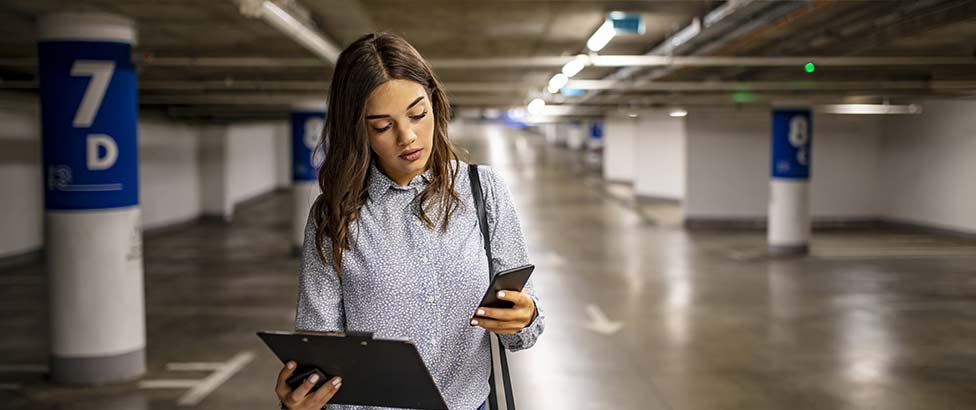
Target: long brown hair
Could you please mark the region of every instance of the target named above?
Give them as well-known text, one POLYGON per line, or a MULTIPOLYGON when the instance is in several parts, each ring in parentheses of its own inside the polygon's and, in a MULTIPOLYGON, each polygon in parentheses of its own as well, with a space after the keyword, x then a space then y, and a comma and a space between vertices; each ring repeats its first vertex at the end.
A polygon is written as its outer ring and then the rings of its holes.
POLYGON ((325 263, 324 244, 327 239, 332 245, 331 260, 336 271, 341 276, 343 251, 350 249, 349 232, 350 225, 358 220, 360 212, 368 197, 367 180, 373 156, 366 127, 365 104, 371 92, 387 81, 398 79, 414 81, 424 86, 431 101, 434 119, 433 146, 426 167, 431 172, 429 185, 419 194, 420 216, 428 228, 434 228, 434 223, 428 214, 430 204, 436 205, 442 228, 446 233, 452 211, 456 209, 460 201, 455 189, 455 180, 458 170, 452 163, 459 157, 447 134, 450 110, 446 95, 429 65, 416 49, 399 36, 388 33, 371 33, 361 37, 342 51, 336 64, 329 92, 328 107, 322 140, 326 147, 326 159, 320 169, 318 179, 322 192, 314 203, 311 210, 316 226, 315 242, 320 257, 325 263))

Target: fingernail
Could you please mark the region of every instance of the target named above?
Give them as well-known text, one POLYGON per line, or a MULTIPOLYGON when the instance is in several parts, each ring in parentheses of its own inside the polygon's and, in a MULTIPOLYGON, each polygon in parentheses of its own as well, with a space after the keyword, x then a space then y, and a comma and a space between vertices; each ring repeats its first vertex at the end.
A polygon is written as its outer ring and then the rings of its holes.
POLYGON ((504 298, 506 295, 507 294, 503 291, 501 291, 498 293, 498 297, 504 298))
POLYGON ((471 325, 478 325, 478 320, 474 320, 474 319, 470 321, 471 325))
POLYGON ((342 387, 340 386, 342 385, 340 382, 339 384, 335 385, 335 389, 337 390, 342 387))
POLYGON ((317 383, 319 379, 319 376, 316 374, 312 374, 314 375, 310 376, 309 381, 314 384, 315 383, 317 383))
POLYGON ((333 381, 332 384, 336 387, 340 386, 342 382, 342 380, 340 377, 336 377, 333 381))
POLYGON ((289 369, 294 369, 295 367, 295 363, 296 362, 291 361, 287 362, 286 367, 289 369))
POLYGON ((481 309, 480 308, 477 312, 477 314, 482 316, 485 315, 485 311, 481 309))

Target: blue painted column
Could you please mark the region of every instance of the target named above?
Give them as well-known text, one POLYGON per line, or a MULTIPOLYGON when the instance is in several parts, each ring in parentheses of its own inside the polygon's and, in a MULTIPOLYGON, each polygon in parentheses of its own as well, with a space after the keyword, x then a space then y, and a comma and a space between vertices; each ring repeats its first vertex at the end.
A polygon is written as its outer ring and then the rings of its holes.
POLYGON ((604 146, 604 128, 602 120, 591 120, 588 124, 587 140, 585 146, 586 151, 584 157, 585 162, 591 167, 595 169, 601 169, 604 164, 602 164, 603 157, 602 154, 604 146))
POLYGON ((322 131, 324 126, 325 112, 326 107, 324 99, 305 102, 294 105, 291 114, 293 198, 293 245, 299 249, 303 244, 304 238, 304 230, 312 204, 321 192, 318 182, 318 171, 324 159, 324 146, 320 144, 322 131))
POLYGON ((42 141, 46 224, 45 238, 50 304, 50 365, 53 382, 90 385, 131 380, 145 373, 145 316, 144 309, 141 216, 139 207, 136 74, 131 59, 131 48, 137 34, 131 21, 114 15, 90 13, 65 13, 45 16, 39 21, 38 67, 40 82, 42 141))
POLYGON ((772 154, 770 196, 768 219, 768 244, 770 255, 800 255, 808 253, 811 228, 809 186, 812 139, 812 120, 810 110, 805 108, 795 109, 775 109, 772 114, 772 154))
POLYGON ((602 120, 595 120, 590 122, 590 130, 589 135, 588 148, 592 149, 595 148, 601 148, 604 143, 604 126, 602 120))

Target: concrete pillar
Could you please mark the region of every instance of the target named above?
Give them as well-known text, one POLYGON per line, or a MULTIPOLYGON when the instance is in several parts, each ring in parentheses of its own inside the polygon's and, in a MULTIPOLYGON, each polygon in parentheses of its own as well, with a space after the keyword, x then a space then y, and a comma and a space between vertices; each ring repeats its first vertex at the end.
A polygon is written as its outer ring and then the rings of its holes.
POLYGON ((560 146, 566 146, 567 144, 568 137, 570 125, 568 122, 556 122, 555 125, 554 139, 555 145, 560 146))
POLYGON ((547 123, 542 125, 545 138, 546 142, 552 145, 556 144, 558 140, 557 131, 557 123, 547 123))
POLYGON ((686 182, 688 158, 687 147, 688 139, 686 125, 687 117, 671 117, 667 111, 659 110, 645 110, 640 112, 637 119, 634 146, 635 164, 634 191, 637 196, 645 198, 683 201, 686 196, 686 182))
POLYGON ((293 243, 296 248, 301 248, 304 238, 304 230, 312 204, 321 192, 318 182, 318 171, 324 159, 324 146, 320 144, 326 109, 324 100, 317 100, 294 105, 291 115, 292 152, 293 204, 293 243))
POLYGON ((604 123, 602 119, 600 120, 593 120, 586 123, 586 133, 585 152, 584 159, 587 165, 594 169, 599 169, 602 173, 603 162, 603 158, 602 154, 604 146, 604 123))
POLYGON ((566 145, 573 150, 579 150, 583 148, 586 141, 588 133, 581 121, 574 121, 567 124, 566 145))
POLYGON ((201 130, 198 146, 198 162, 200 177, 200 192, 202 217, 207 220, 226 223, 231 222, 233 218, 234 204, 228 192, 228 176, 229 172, 228 157, 228 135, 227 126, 222 124, 205 125, 201 130))
POLYGON ((809 186, 812 133, 812 121, 810 109, 788 109, 774 109, 772 116, 772 155, 769 212, 768 213, 768 244, 770 255, 800 255, 807 254, 811 228, 809 186))
POLYGON ((589 150, 601 150, 604 145, 604 120, 593 120, 588 123, 588 138, 586 144, 586 148, 589 150))
POLYGON ((52 380, 57 383, 89 385, 124 381, 137 378, 145 372, 145 325, 142 253, 138 177, 136 74, 131 59, 131 48, 137 34, 131 21, 114 15, 91 13, 63 13, 45 16, 40 20, 38 50, 41 104, 43 160, 45 177, 46 251, 50 304, 50 365, 52 380))
POLYGON ((615 113, 608 117, 604 131, 603 166, 603 176, 607 181, 616 182, 632 183, 635 178, 635 164, 637 157, 635 149, 636 119, 626 114, 615 113))

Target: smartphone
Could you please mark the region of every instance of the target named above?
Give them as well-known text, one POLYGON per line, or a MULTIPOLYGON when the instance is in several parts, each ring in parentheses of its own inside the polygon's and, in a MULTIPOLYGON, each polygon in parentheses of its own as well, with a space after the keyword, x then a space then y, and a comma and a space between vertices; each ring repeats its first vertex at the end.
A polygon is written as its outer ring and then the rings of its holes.
POLYGON ((328 380, 328 376, 318 369, 313 367, 314 368, 298 368, 293 375, 286 380, 286 384, 293 390, 299 387, 309 377, 314 374, 318 374, 319 379, 316 383, 310 390, 310 392, 316 391, 328 380))
POLYGON ((511 269, 496 274, 481 301, 478 307, 501 308, 510 308, 515 305, 511 302, 497 299, 497 292, 505 290, 509 290, 522 291, 535 267, 530 264, 516 268, 511 269))

